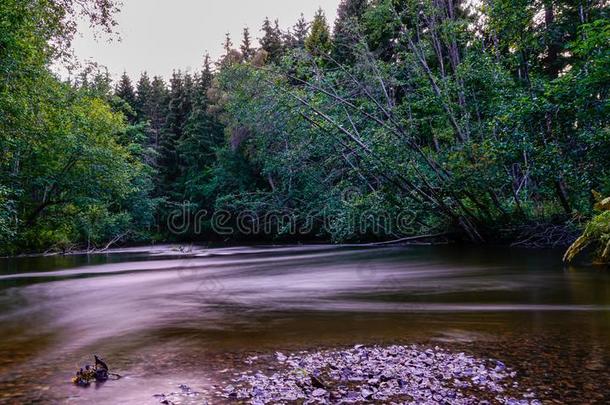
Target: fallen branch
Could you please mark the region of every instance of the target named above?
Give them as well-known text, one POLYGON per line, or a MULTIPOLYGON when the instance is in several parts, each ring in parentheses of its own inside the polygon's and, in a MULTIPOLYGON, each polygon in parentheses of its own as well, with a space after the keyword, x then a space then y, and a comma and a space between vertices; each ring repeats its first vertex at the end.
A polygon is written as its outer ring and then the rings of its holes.
POLYGON ((386 245, 397 244, 407 242, 412 242, 427 239, 437 238, 452 235, 448 231, 443 233, 431 234, 426 235, 422 235, 407 237, 389 241, 379 242, 364 244, 361 246, 382 246, 386 245))
POLYGON ((99 253, 107 251, 111 246, 117 243, 129 234, 132 231, 127 231, 123 233, 118 235, 111 240, 101 249, 97 249, 95 248, 87 250, 87 254, 95 253, 99 253))

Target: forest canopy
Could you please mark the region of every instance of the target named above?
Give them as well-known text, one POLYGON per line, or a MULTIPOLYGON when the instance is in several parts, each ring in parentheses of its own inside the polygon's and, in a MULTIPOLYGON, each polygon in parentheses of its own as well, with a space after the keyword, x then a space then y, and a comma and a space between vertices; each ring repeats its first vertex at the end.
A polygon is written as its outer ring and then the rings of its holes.
POLYGON ((102 248, 110 244, 174 240, 208 240, 216 237, 214 211, 229 215, 232 239, 283 240, 319 239, 337 242, 397 239, 414 235, 447 234, 472 243, 499 241, 536 246, 570 244, 594 212, 593 190, 604 196, 610 195, 610 145, 608 89, 610 81, 610 23, 606 1, 564 1, 342 0, 332 29, 322 9, 308 22, 303 16, 287 30, 276 20, 264 19, 257 45, 252 28, 245 28, 241 39, 226 38, 224 55, 216 62, 206 56, 198 73, 175 71, 169 81, 143 73, 139 78, 122 77, 114 84, 102 69, 85 69, 77 81, 65 82, 50 72, 50 63, 65 56, 80 14, 107 32, 112 32, 117 5, 111 0, 6 0, 0 3, 0 250, 6 253, 45 249, 102 248), (250 233, 235 225, 257 219, 263 224, 250 233), (186 228, 173 229, 177 211, 186 217, 186 228))

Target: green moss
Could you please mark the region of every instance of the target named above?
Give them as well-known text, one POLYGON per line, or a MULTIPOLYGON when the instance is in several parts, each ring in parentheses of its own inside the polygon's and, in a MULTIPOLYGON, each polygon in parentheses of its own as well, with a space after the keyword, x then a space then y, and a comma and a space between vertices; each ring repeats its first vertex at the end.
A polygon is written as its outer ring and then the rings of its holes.
POLYGON ((563 260, 567 262, 572 262, 583 250, 589 246, 594 245, 596 249, 593 260, 594 264, 610 264, 610 210, 606 210, 594 217, 587 225, 583 234, 568 250, 563 260))

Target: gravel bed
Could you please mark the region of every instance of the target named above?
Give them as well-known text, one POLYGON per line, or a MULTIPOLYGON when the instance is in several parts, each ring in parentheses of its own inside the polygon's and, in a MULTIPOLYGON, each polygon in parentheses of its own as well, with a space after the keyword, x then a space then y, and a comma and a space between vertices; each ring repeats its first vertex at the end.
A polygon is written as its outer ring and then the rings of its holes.
MULTIPOLYGON (((438 347, 432 348, 394 345, 385 347, 357 345, 347 350, 303 351, 289 354, 275 353, 276 371, 266 373, 250 370, 239 373, 222 385, 215 393, 226 400, 239 403, 262 404, 293 403, 304 404, 326 404, 375 403, 398 404, 512 404, 540 404, 533 392, 520 388, 516 373, 500 361, 479 358, 462 353, 454 353, 438 347)), ((269 360, 253 356, 244 361, 252 368, 256 368, 259 361, 268 364, 269 360)))

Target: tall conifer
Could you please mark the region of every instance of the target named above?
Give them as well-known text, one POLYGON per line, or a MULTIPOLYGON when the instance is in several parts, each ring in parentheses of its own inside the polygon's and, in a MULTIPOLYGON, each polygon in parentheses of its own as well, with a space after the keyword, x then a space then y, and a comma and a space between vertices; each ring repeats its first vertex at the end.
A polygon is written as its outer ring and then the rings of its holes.
POLYGON ((136 93, 135 108, 139 121, 143 122, 149 120, 150 110, 150 101, 152 90, 152 86, 148 75, 145 71, 141 76, 137 84, 136 89, 136 93))
POLYGON ((301 48, 305 48, 305 42, 308 35, 309 29, 309 25, 305 18, 303 14, 301 13, 300 17, 297 21, 292 30, 293 35, 294 39, 294 43, 295 47, 301 48))
POLYGON ((279 28, 279 23, 277 19, 273 25, 269 19, 270 18, 266 18, 263 24, 262 31, 264 34, 260 40, 261 48, 267 52, 269 60, 276 62, 280 59, 283 51, 282 34, 279 28))
POLYGON ((255 51, 252 46, 250 32, 249 34, 249 30, 246 26, 243 30, 243 34, 242 41, 240 48, 243 58, 245 61, 249 61, 253 56, 255 52, 255 51))
POLYGON ((136 120, 136 114, 135 110, 136 102, 136 94, 131 80, 125 71, 121 77, 116 87, 115 91, 115 95, 125 102, 127 104, 122 109, 129 123, 133 124, 136 120))
POLYGON ((332 45, 331 43, 330 30, 323 10, 319 8, 315 15, 314 19, 312 23, 311 30, 305 42, 305 47, 312 55, 319 56, 326 54, 330 51, 332 45))
POLYGON ((337 18, 335 22, 333 34, 333 58, 342 63, 349 63, 353 61, 355 48, 359 40, 359 31, 358 27, 367 8, 368 3, 367 0, 342 0, 338 7, 337 14, 337 18))

